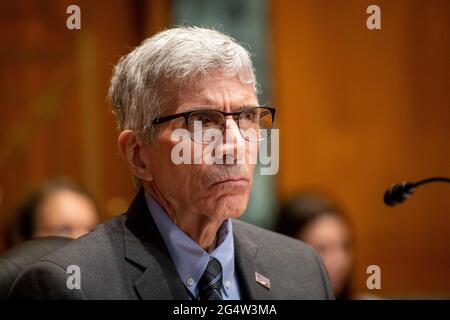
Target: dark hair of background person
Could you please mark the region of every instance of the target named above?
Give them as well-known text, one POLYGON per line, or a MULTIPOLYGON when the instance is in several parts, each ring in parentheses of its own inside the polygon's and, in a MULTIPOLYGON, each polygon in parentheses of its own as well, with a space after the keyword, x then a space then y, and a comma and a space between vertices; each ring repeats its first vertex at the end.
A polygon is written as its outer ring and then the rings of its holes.
POLYGON ((8 224, 8 226, 5 231, 5 237, 4 241, 7 248, 10 248, 19 243, 31 239, 35 228, 36 214, 41 204, 42 204, 51 196, 55 193, 61 191, 70 191, 80 195, 88 199, 93 205, 97 213, 99 212, 97 203, 93 196, 81 185, 67 178, 56 178, 40 185, 32 191, 20 202, 8 224))
MULTIPOLYGON (((291 198, 282 205, 278 217, 278 221, 276 227, 276 231, 282 234, 299 239, 299 235, 309 226, 319 218, 328 215, 334 216, 340 218, 351 230, 351 225, 348 219, 343 213, 336 203, 320 193, 312 192, 300 192, 291 198)), ((351 299, 351 280, 350 277, 340 292, 335 298, 338 300, 346 300, 351 299)))

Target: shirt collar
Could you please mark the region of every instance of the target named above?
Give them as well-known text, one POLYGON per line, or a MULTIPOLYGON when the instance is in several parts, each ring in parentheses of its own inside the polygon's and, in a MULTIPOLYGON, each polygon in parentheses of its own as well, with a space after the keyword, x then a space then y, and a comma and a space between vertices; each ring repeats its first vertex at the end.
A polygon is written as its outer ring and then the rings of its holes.
POLYGON ((146 201, 151 215, 158 229, 162 236, 179 275, 183 282, 195 297, 198 293, 197 285, 206 268, 211 255, 219 260, 221 264, 223 273, 222 290, 228 296, 231 285, 238 285, 233 282, 235 269, 234 256, 234 245, 232 223, 230 219, 225 220, 220 227, 218 231, 218 245, 210 254, 202 248, 186 234, 173 222, 155 199, 149 194, 145 192, 146 201), (223 286, 226 282, 230 285, 223 286))

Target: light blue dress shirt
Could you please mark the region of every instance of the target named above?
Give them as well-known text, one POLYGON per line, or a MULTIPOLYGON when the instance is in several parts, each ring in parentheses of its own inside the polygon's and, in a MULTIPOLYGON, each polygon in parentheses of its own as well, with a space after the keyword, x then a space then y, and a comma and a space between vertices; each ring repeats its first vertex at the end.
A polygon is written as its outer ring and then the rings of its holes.
POLYGON ((233 236, 232 223, 230 219, 225 220, 218 231, 218 246, 210 253, 207 252, 194 241, 177 226, 172 221, 156 200, 150 194, 145 193, 147 205, 155 223, 167 247, 179 275, 186 287, 190 292, 193 297, 197 297, 199 291, 197 285, 203 274, 206 269, 210 256, 214 257, 220 261, 223 272, 222 285, 221 292, 224 300, 240 300, 241 297, 235 269, 234 242, 233 236))

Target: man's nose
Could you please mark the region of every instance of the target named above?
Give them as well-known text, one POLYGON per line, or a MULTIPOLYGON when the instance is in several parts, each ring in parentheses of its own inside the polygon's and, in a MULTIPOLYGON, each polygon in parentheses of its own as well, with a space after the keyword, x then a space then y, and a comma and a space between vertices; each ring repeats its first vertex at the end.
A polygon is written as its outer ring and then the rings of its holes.
POLYGON ((241 134, 236 118, 230 116, 226 118, 225 129, 223 133, 223 148, 222 152, 223 156, 223 164, 237 164, 238 160, 242 160, 244 155, 243 149, 245 146, 245 142, 241 134))

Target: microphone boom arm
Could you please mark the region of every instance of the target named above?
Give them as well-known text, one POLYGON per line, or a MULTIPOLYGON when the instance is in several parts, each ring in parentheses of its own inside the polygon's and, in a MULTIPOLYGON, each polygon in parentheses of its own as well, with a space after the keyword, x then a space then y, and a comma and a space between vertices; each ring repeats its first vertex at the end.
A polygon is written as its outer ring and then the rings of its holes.
POLYGON ((412 195, 416 188, 422 185, 433 182, 445 182, 450 183, 450 178, 444 177, 433 177, 431 178, 424 179, 414 183, 405 181, 399 184, 394 184, 385 192, 384 197, 384 203, 389 206, 394 206, 405 201, 407 199, 412 195))

